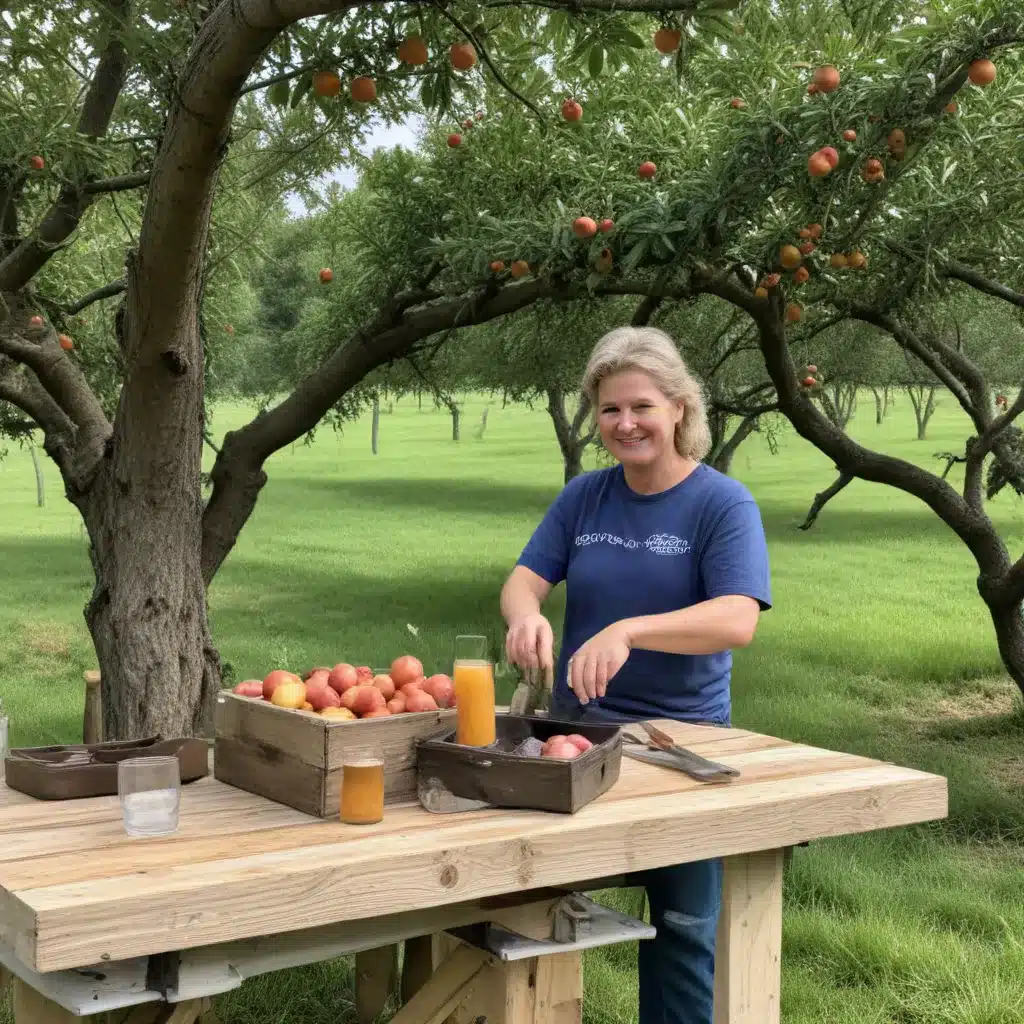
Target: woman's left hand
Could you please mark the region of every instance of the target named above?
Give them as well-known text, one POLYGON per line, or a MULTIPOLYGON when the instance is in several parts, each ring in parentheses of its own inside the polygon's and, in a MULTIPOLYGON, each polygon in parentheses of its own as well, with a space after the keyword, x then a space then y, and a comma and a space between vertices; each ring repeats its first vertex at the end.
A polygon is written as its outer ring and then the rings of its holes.
POLYGON ((628 635, 621 623, 613 623, 584 643, 572 656, 568 665, 567 682, 582 704, 605 695, 608 684, 625 663, 631 651, 628 635))

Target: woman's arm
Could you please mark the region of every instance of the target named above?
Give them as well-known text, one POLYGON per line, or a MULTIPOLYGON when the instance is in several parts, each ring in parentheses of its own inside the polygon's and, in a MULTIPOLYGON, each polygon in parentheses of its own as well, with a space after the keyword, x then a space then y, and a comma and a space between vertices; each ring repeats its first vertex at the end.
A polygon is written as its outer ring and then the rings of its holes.
POLYGON ((692 606, 670 612, 621 620, 611 628, 620 627, 630 648, 678 654, 703 655, 749 645, 753 640, 760 614, 760 606, 755 599, 740 595, 725 595, 701 602, 692 606))
POLYGON ((506 652, 510 663, 544 670, 553 669, 553 632, 548 621, 541 613, 541 606, 552 589, 552 584, 525 566, 516 565, 503 587, 500 599, 501 611, 509 627, 506 639, 506 652))

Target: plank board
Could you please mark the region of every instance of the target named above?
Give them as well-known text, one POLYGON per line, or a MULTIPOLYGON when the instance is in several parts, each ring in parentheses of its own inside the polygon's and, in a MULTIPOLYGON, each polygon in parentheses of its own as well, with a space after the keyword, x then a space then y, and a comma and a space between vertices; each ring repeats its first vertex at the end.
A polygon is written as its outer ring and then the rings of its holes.
POLYGON ((29 967, 48 971, 432 907, 548 885, 571 884, 593 875, 595 863, 607 874, 792 845, 805 841, 937 819, 947 814, 947 786, 944 778, 849 754, 820 749, 742 730, 725 730, 668 722, 659 724, 684 746, 742 770, 741 777, 728 785, 704 786, 675 771, 625 758, 617 785, 576 814, 490 810, 434 816, 412 803, 392 805, 377 826, 350 826, 309 816, 207 777, 184 788, 180 832, 168 838, 139 840, 123 835, 116 797, 55 804, 5 799, 0 786, 0 937, 29 967))

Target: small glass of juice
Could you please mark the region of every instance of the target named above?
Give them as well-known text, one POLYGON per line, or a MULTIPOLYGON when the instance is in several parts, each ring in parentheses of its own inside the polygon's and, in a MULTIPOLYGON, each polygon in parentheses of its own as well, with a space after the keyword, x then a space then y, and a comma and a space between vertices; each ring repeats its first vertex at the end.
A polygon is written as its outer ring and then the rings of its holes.
POLYGON ((384 762, 381 750, 374 746, 357 746, 345 752, 342 762, 342 777, 340 797, 340 819, 343 823, 356 825, 373 824, 382 821, 384 814, 384 762))
POLYGON ((488 642, 485 636, 461 635, 456 637, 453 676, 457 715, 456 742, 463 745, 484 747, 496 742, 495 695, 493 665, 488 655, 488 642))

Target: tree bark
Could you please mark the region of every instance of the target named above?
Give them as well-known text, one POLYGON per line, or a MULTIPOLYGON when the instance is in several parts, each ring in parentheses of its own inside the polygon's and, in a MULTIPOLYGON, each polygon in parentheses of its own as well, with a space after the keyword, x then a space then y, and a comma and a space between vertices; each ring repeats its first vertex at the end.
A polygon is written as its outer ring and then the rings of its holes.
POLYGON ((852 474, 840 471, 838 478, 825 490, 816 494, 804 521, 798 527, 802 530, 809 530, 814 524, 825 505, 845 488, 855 478, 852 474))
POLYGON ((883 400, 882 395, 876 387, 872 386, 871 389, 875 402, 876 416, 876 425, 882 425, 884 416, 883 400))
POLYGON ((935 397, 936 389, 933 385, 929 387, 912 385, 907 388, 915 414, 917 433, 917 440, 925 440, 926 438, 928 424, 935 410, 935 397))
POLYGON ((1008 673, 1024 694, 1024 619, 1020 603, 1015 603, 1009 606, 997 607, 988 604, 1002 661, 1008 673))
POLYGON ((43 472, 36 448, 35 444, 31 438, 28 441, 29 450, 33 465, 36 483, 37 493, 37 507, 41 508, 45 506, 45 485, 43 472))
POLYGON ((460 428, 461 418, 461 411, 457 401, 453 399, 446 403, 450 412, 452 424, 452 442, 459 442, 461 434, 460 428))
POLYGON ((371 450, 374 455, 378 454, 379 431, 380 415, 380 407, 379 400, 375 397, 373 400, 371 422, 371 450))

